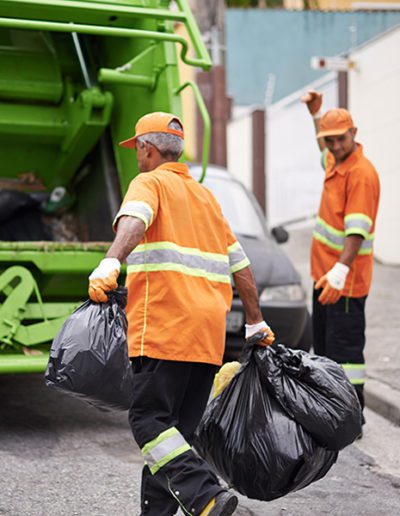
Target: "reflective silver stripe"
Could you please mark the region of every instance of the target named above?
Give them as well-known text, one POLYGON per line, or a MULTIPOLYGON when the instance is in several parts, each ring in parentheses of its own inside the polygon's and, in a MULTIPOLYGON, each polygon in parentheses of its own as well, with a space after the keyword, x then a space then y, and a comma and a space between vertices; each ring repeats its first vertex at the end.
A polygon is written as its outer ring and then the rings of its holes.
POLYGON ((363 214, 350 214, 345 217, 345 231, 346 235, 353 234, 359 234, 365 238, 368 238, 370 231, 372 227, 372 220, 367 216, 363 214))
POLYGON ((173 427, 163 432, 156 438, 144 446, 141 450, 146 464, 148 465, 152 474, 154 474, 165 465, 178 456, 192 449, 191 448, 184 438, 175 427, 173 427))
MULTIPOLYGON (((336 229, 329 225, 322 219, 318 216, 316 223, 313 233, 314 238, 321 242, 329 247, 339 251, 343 250, 344 246, 344 241, 346 236, 346 232, 336 229)), ((367 236, 363 241, 358 254, 362 255, 365 254, 369 254, 372 252, 373 244, 373 234, 367 236)))
POLYGON ((325 238, 331 243, 338 246, 343 246, 344 244, 345 232, 334 228, 325 223, 321 218, 317 218, 316 225, 314 231, 324 238, 325 238))
POLYGON ((140 201, 129 201, 123 205, 116 216, 114 220, 113 225, 114 227, 119 217, 126 215, 129 216, 133 216, 139 218, 144 222, 146 229, 151 225, 153 216, 153 211, 151 207, 148 203, 140 201))
POLYGON ((228 263, 226 263, 201 256, 182 253, 176 250, 168 249, 161 250, 148 250, 140 251, 134 250, 127 258, 127 264, 130 265, 157 264, 170 263, 181 265, 185 267, 196 269, 200 269, 208 273, 229 275, 229 270, 228 263))
POLYGON ((250 262, 240 243, 237 240, 235 243, 228 247, 229 265, 229 269, 230 273, 236 272, 250 265, 250 262))
POLYGON ((366 373, 366 368, 365 364, 358 364, 344 363, 346 364, 341 364, 348 378, 353 385, 359 385, 365 383, 366 373))

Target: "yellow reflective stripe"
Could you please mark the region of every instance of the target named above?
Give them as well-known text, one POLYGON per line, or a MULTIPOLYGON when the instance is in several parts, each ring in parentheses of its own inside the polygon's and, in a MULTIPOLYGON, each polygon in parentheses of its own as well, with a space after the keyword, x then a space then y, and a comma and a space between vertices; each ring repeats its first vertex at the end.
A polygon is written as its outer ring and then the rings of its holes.
POLYGON ((250 261, 248 259, 244 250, 239 241, 235 241, 232 245, 228 247, 229 265, 230 265, 229 270, 231 274, 240 270, 250 265, 250 261))
POLYGON ((142 252, 149 250, 173 250, 179 252, 183 254, 190 254, 199 256, 203 258, 222 262, 227 263, 229 262, 228 256, 223 254, 200 251, 199 249, 195 248, 180 246, 172 242, 166 241, 162 241, 158 242, 155 242, 143 244, 138 245, 133 251, 133 253, 137 253, 142 252))
POLYGON ((366 369, 366 364, 361 364, 343 363, 341 365, 345 372, 350 382, 354 385, 360 385, 365 383, 366 369))
POLYGON ((154 439, 145 444, 141 451, 142 454, 145 455, 151 452, 157 445, 161 443, 165 440, 176 435, 180 435, 180 432, 175 428, 177 427, 172 427, 160 433, 155 439, 154 439))
POLYGON ((362 248, 358 251, 358 255, 367 255, 372 254, 373 251, 372 248, 368 249, 362 249, 362 248))
POLYGON ((345 231, 346 235, 357 234, 362 236, 366 239, 373 240, 373 235, 370 235, 370 231, 373 223, 371 218, 366 215, 362 213, 352 213, 346 215, 344 219, 345 223, 345 231))
MULTIPOLYGON (((330 226, 323 221, 323 219, 318 218, 316 227, 314 229, 313 233, 313 237, 320 242, 328 247, 337 251, 342 251, 344 248, 344 240, 346 236, 345 232, 341 232, 330 226)), ((366 236, 359 251, 358 250, 358 255, 367 255, 372 254, 372 242, 374 238, 374 234, 373 233, 366 236)), ((349 232, 352 234, 352 231, 349 232)))
POLYGON ((228 253, 230 253, 236 250, 241 247, 240 243, 237 241, 235 242, 228 247, 228 253))
POLYGON ((358 227, 350 227, 346 229, 345 234, 346 236, 355 235, 359 235, 366 239, 368 238, 369 234, 365 229, 358 227))
POLYGON ((371 218, 366 215, 362 213, 348 213, 344 218, 345 222, 349 220, 350 219, 356 219, 366 221, 371 227, 373 223, 373 222, 371 218))
POLYGON ((192 449, 188 443, 187 443, 178 448, 171 452, 162 459, 152 466, 150 467, 150 471, 153 475, 166 464, 178 456, 192 449))
POLYGON ((363 379, 349 379, 350 383, 353 385, 360 385, 365 384, 365 378, 361 378, 363 379))
POLYGON ((328 230, 328 232, 332 233, 335 235, 344 237, 345 233, 343 230, 339 230, 330 225, 326 222, 321 217, 317 216, 317 220, 316 218, 317 223, 321 224, 324 228, 328 230))
POLYGON ((247 257, 242 260, 234 265, 230 267, 230 273, 232 274, 236 272, 245 268, 250 265, 250 262, 248 258, 247 257))
POLYGON ((144 446, 141 451, 146 463, 149 467, 152 474, 154 474, 166 464, 178 456, 187 451, 192 450, 190 446, 185 440, 181 433, 174 427, 172 427, 164 431, 151 441, 144 446))
POLYGON ((325 237, 321 235, 314 230, 313 235, 314 238, 327 246, 338 251, 342 251, 343 249, 343 245, 341 245, 335 244, 331 242, 325 237))
POLYGON ((122 216, 131 216, 136 217, 143 221, 145 225, 146 231, 151 224, 153 220, 154 213, 151 207, 148 203, 141 201, 129 201, 123 205, 117 214, 113 222, 114 227, 118 219, 122 216))
POLYGON ((211 281, 219 282, 224 283, 230 283, 230 279, 229 275, 213 273, 208 272, 202 269, 194 268, 174 263, 148 263, 150 264, 128 265, 127 270, 128 274, 132 273, 143 272, 154 272, 169 271, 178 272, 186 275, 205 278, 211 281))

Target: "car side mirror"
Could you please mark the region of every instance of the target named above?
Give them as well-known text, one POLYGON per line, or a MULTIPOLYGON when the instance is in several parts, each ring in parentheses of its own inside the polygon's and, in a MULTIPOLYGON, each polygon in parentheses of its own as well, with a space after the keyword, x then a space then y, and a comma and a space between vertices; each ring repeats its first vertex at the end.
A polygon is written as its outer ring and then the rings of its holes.
POLYGON ((289 234, 287 230, 282 226, 278 226, 273 228, 272 227, 271 233, 274 238, 278 244, 286 243, 287 242, 289 238, 289 234))

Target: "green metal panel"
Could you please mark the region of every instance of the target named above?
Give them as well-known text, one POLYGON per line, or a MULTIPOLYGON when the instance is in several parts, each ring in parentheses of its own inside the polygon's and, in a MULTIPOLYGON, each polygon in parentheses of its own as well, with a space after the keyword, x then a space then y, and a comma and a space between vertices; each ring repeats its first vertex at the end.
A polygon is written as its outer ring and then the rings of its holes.
MULTIPOLYGON (((118 142, 132 135, 137 119, 148 112, 162 110, 182 115, 180 93, 186 86, 193 87, 205 127, 203 165, 205 170, 208 155, 210 132, 209 117, 196 84, 181 84, 178 72, 178 60, 205 70, 210 68, 211 62, 186 1, 176 0, 177 9, 171 9, 169 0, 62 0, 0 0, 0 153, 2 157, 0 184, 17 185, 22 174, 30 173, 44 191, 50 192, 55 186, 65 186, 69 191, 71 201, 76 197, 96 209, 92 193, 97 187, 85 192, 79 185, 93 153, 103 154, 107 139, 101 138, 106 129, 111 138, 111 157, 101 163, 101 172, 106 178, 110 161, 115 163, 122 196, 137 171, 133 152, 119 147, 118 142), (194 50, 194 56, 188 54, 189 45, 185 38, 174 33, 174 25, 184 22, 194 50)), ((87 277, 103 257, 110 244, 106 242, 0 242, 0 373, 41 372, 46 367, 48 346, 64 320, 87 296, 87 277)), ((116 188, 111 183, 106 181, 103 188, 116 188)))
POLYGON ((43 353, 39 355, 25 355, 21 353, 19 354, 4 354, 0 356, 0 374, 9 374, 22 373, 26 374, 35 373, 42 373, 46 368, 48 361, 48 353, 43 353))

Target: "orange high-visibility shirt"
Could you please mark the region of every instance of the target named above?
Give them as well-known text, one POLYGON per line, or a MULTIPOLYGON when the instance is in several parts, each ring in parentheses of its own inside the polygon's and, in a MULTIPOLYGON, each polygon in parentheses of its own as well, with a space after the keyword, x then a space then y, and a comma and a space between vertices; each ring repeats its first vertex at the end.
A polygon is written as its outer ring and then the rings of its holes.
POLYGON ((192 178, 185 164, 173 162, 163 164, 153 171, 140 174, 132 181, 114 223, 123 215, 141 218, 147 228, 143 239, 127 258, 127 274, 128 302, 127 307, 129 356, 145 356, 158 359, 199 362, 221 365, 224 350, 226 313, 230 310, 232 298, 230 274, 248 266, 249 261, 222 214, 220 206, 210 191, 192 178))
POLYGON ((371 284, 373 264, 373 243, 376 217, 378 208, 380 189, 378 174, 369 160, 364 156, 362 146, 358 143, 356 150, 342 163, 336 166, 333 155, 326 150, 323 154, 324 165, 326 170, 321 201, 311 247, 311 274, 314 281, 318 280, 331 269, 338 260, 343 250, 345 237, 349 235, 361 235, 364 239, 357 256, 351 265, 343 293, 344 296, 355 297, 361 297, 367 295, 371 284))

